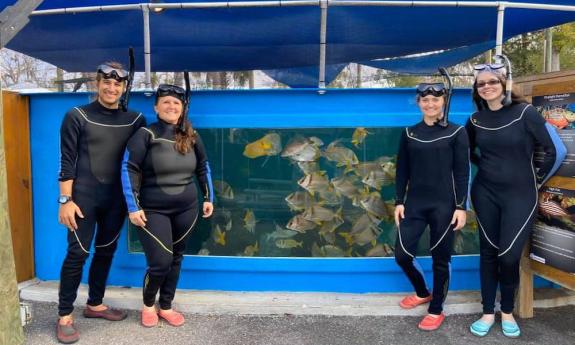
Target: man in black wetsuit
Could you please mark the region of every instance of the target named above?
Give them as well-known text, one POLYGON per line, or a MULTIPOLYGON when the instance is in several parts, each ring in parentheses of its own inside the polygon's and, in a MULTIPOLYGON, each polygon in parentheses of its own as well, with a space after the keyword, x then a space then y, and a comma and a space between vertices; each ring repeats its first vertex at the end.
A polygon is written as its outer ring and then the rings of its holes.
POLYGON ((94 253, 89 272, 89 297, 83 315, 90 318, 102 318, 113 321, 118 321, 127 317, 125 312, 109 308, 102 303, 107 279, 120 232, 126 216, 126 205, 123 197, 120 173, 122 157, 127 141, 137 129, 146 125, 144 117, 141 113, 130 111, 122 111, 119 107, 120 98, 126 90, 128 74, 119 63, 106 63, 98 67, 97 76, 97 100, 89 104, 71 109, 67 113, 61 125, 60 195, 59 222, 68 229, 68 243, 67 254, 62 266, 59 291, 57 338, 61 343, 73 343, 79 339, 79 333, 74 326, 72 317, 73 305, 82 276, 83 266, 90 253, 91 246, 94 239, 94 253))

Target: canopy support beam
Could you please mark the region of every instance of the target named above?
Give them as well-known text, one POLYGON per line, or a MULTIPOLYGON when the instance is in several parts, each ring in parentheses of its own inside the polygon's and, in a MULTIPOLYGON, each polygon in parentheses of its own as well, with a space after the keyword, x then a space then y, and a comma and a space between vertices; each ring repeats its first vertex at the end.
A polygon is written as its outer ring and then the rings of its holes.
POLYGON ((151 80, 151 54, 150 31, 150 20, 149 13, 150 11, 148 6, 142 6, 143 18, 144 43, 144 52, 145 74, 145 89, 152 89, 151 80))
POLYGON ((328 0, 320 0, 321 15, 320 32, 319 72, 318 88, 323 89, 326 87, 325 80, 326 56, 326 49, 327 27, 327 16, 328 0))
POLYGON ((500 55, 504 52, 502 52, 503 40, 504 35, 503 35, 505 8, 505 4, 500 4, 498 7, 497 23, 496 38, 496 55, 500 55))

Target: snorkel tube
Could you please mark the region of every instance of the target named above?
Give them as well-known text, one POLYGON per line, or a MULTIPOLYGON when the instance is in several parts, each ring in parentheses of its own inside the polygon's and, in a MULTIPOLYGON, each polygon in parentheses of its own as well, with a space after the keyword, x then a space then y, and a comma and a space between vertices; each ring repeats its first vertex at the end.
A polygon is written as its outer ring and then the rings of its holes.
POLYGON ((127 81, 126 89, 120 100, 120 106, 122 110, 122 111, 127 112, 128 110, 129 97, 134 77, 135 69, 135 63, 134 52, 133 47, 129 47, 129 73, 127 81))
POLYGON ((512 101, 512 90, 513 86, 512 73, 512 66, 510 61, 506 55, 500 54, 502 55, 495 55, 495 59, 498 60, 505 65, 506 71, 506 79, 505 96, 502 101, 502 105, 505 106, 511 105, 512 101))
POLYGON ((439 72, 446 81, 447 90, 446 95, 445 103, 443 113, 443 117, 438 121, 438 125, 442 127, 447 127, 448 125, 448 117, 453 88, 452 87, 452 80, 446 69, 442 67, 441 66, 438 70, 439 72))
POLYGON ((183 132, 185 131, 185 124, 188 119, 189 106, 190 100, 191 89, 190 85, 189 72, 184 70, 183 75, 184 73, 185 87, 185 98, 183 106, 183 111, 181 119, 179 126, 179 130, 183 132))

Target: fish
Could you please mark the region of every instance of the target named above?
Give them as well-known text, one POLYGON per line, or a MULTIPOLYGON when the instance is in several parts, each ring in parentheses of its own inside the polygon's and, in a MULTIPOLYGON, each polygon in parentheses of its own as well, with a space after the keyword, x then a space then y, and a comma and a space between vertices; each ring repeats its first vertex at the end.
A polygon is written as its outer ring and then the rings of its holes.
POLYGON ((275 227, 275 231, 271 233, 266 234, 266 238, 269 242, 269 240, 273 240, 289 238, 293 237, 298 234, 298 232, 293 230, 285 229, 280 226, 276 224, 275 227))
POLYGON ((549 108, 551 109, 547 109, 542 112, 543 117, 551 124, 559 129, 562 129, 569 125, 569 121, 564 117, 564 112, 562 108, 549 108))
POLYGON ((382 220, 373 215, 368 213, 365 213, 355 221, 352 226, 351 233, 352 234, 356 234, 362 232, 367 229, 370 228, 378 228, 378 226, 381 221, 382 220))
POLYGON ((339 139, 327 145, 329 146, 324 150, 322 154, 326 158, 330 161, 336 162, 336 166, 341 167, 345 166, 349 168, 352 166, 357 165, 359 162, 354 152, 350 149, 346 147, 339 144, 339 139))
POLYGON ((344 224, 344 220, 340 217, 334 217, 332 220, 324 222, 321 223, 321 226, 319 230, 320 234, 326 233, 330 233, 334 232, 337 228, 343 224, 344 224))
POLYGON ((378 244, 370 249, 366 252, 365 256, 370 257, 386 257, 393 256, 394 254, 394 249, 386 243, 382 243, 384 244, 378 244))
POLYGON ((297 191, 288 195, 285 199, 286 203, 287 203, 289 208, 293 211, 299 211, 303 210, 309 206, 310 206, 313 200, 309 193, 301 191, 297 191))
POLYGON ((318 160, 321 155, 321 152, 318 146, 315 142, 308 138, 295 137, 284 148, 280 155, 280 156, 284 158, 288 158, 296 162, 312 162, 318 160))
POLYGON ((467 210, 466 213, 466 225, 460 230, 463 232, 473 233, 473 232, 477 231, 478 227, 478 221, 477 223, 476 213, 472 210, 467 210))
POLYGON ((252 256, 256 255, 259 251, 259 245, 257 240, 256 243, 253 245, 248 245, 244 250, 243 255, 246 256, 252 256))
POLYGON ((319 247, 317 243, 313 243, 311 252, 313 257, 340 257, 351 256, 352 247, 350 248, 346 251, 345 251, 338 247, 334 245, 329 244, 321 247, 319 247))
POLYGON ((389 162, 382 164, 382 168, 387 178, 392 180, 392 182, 395 180, 396 176, 396 164, 393 162, 389 162))
POLYGON ((218 223, 215 227, 214 236, 214 242, 223 246, 227 245, 226 244, 226 232, 221 229, 218 223))
POLYGON ((370 226, 362 231, 353 234, 354 238, 354 242, 362 246, 368 244, 368 243, 372 243, 372 245, 375 245, 377 239, 383 231, 376 226, 370 226))
POLYGON ((304 219, 302 215, 298 214, 290 219, 287 223, 286 228, 300 233, 304 233, 308 230, 309 230, 313 229, 317 227, 317 224, 311 221, 304 219))
POLYGON ((247 209, 245 213, 243 218, 244 226, 245 229, 252 233, 254 233, 257 222, 257 220, 254 213, 251 209, 247 209))
POLYGON ((321 248, 323 252, 324 252, 326 257, 342 257, 349 256, 352 254, 346 255, 345 251, 338 247, 334 245, 329 244, 327 245, 326 245, 321 248))
POLYGON ((454 244, 454 249, 455 253, 460 254, 462 254, 464 251, 464 238, 461 232, 460 231, 456 231, 455 233, 454 244))
POLYGON ((360 204, 363 209, 372 214, 376 216, 377 218, 382 219, 389 216, 387 209, 384 202, 381 198, 380 194, 377 192, 373 192, 366 197, 360 200, 360 204))
POLYGON ((234 198, 234 193, 232 187, 226 182, 222 180, 213 180, 213 185, 216 195, 217 196, 223 199, 229 200, 233 200, 234 198))
POLYGON ((338 235, 342 237, 345 241, 348 246, 352 246, 354 243, 354 238, 352 234, 348 232, 339 232, 338 235))
POLYGON ((568 213, 562 208, 560 204, 552 200, 549 200, 545 201, 540 201, 539 204, 539 212, 544 215, 549 216, 559 217, 568 216, 568 213))
POLYGON ((265 156, 273 156, 278 154, 282 151, 281 138, 279 134, 275 133, 268 133, 263 137, 251 143, 247 144, 244 150, 243 155, 251 159, 260 157, 265 156))
POLYGON ((361 182, 356 177, 343 175, 339 177, 331 179, 330 182, 336 192, 352 200, 354 206, 359 206, 359 199, 365 196, 369 193, 368 188, 361 184, 361 182))
POLYGON ((325 172, 315 172, 309 175, 305 175, 297 181, 298 185, 306 190, 313 196, 315 192, 327 190, 332 190, 329 178, 325 172))
POLYGON ((314 146, 320 147, 324 145, 324 143, 320 138, 313 136, 308 138, 314 146))
POLYGON ((296 163, 300 170, 305 174, 311 174, 315 172, 319 172, 320 170, 319 162, 315 161, 310 162, 306 161, 300 161, 296 163))
POLYGON ((222 207, 223 208, 217 208, 214 210, 213 219, 214 224, 220 224, 222 228, 226 230, 226 231, 230 231, 232 228, 233 222, 232 224, 232 219, 231 212, 228 210, 222 207))
POLYGON ((395 182, 395 178, 392 178, 381 169, 377 169, 370 172, 366 177, 362 179, 362 183, 363 183, 379 191, 381 190, 382 186, 389 186, 395 182))
POLYGON ((302 217, 306 220, 314 222, 318 224, 325 222, 331 221, 335 218, 341 220, 342 220, 342 208, 338 209, 338 211, 334 212, 330 209, 317 205, 315 205, 308 208, 302 213, 302 217))
POLYGON ((209 255, 210 253, 210 251, 206 248, 202 248, 202 249, 198 251, 197 255, 209 255))
POLYGON ((340 206, 343 200, 341 195, 334 190, 333 189, 329 189, 327 190, 319 190, 318 195, 319 201, 317 202, 321 205, 334 206, 340 206))
POLYGON ((324 239, 326 243, 333 244, 331 245, 335 244, 336 238, 335 233, 331 232, 327 232, 321 233, 320 231, 320 237, 324 239))
POLYGON ((352 135, 352 141, 351 139, 352 144, 356 147, 359 147, 364 141, 367 136, 368 135, 373 133, 367 131, 364 127, 359 127, 354 130, 354 131, 352 135))
POLYGON ((303 243, 303 241, 298 241, 291 239, 280 239, 275 241, 275 243, 278 248, 287 249, 295 248, 298 247, 302 247, 303 243))

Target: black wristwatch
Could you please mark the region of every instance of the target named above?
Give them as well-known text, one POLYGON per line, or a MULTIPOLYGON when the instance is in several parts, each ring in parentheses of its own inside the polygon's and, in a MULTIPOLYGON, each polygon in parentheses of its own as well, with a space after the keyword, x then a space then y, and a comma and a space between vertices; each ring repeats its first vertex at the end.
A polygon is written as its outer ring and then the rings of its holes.
POLYGON ((58 203, 61 204, 65 204, 73 199, 72 198, 72 197, 68 195, 60 195, 58 199, 58 203))

